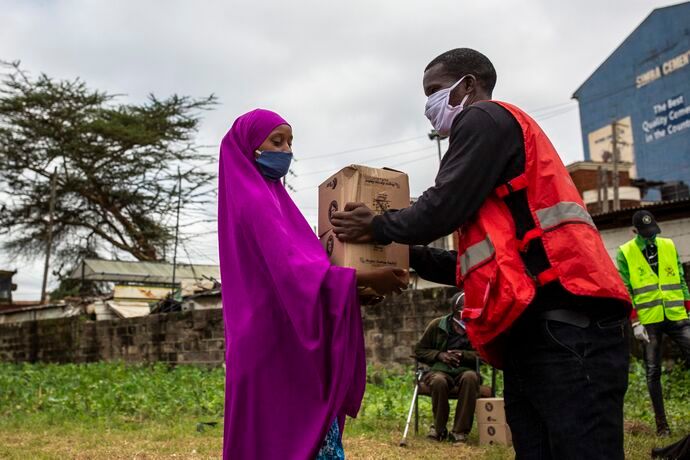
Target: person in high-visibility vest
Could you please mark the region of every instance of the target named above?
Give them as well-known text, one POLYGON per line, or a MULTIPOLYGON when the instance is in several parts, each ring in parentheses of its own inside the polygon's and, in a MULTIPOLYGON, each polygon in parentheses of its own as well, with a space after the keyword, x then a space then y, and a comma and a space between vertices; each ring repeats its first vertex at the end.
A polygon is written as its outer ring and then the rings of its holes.
POLYGON ((673 340, 680 348, 688 365, 690 366, 690 321, 687 316, 690 309, 690 294, 679 257, 673 240, 658 236, 661 231, 652 213, 643 210, 635 213, 633 217, 633 231, 637 236, 619 248, 617 256, 618 269, 631 296, 634 307, 631 318, 634 336, 643 343, 647 383, 654 410, 658 436, 669 436, 670 432, 664 408, 661 384, 661 354, 662 338, 664 334, 673 340))

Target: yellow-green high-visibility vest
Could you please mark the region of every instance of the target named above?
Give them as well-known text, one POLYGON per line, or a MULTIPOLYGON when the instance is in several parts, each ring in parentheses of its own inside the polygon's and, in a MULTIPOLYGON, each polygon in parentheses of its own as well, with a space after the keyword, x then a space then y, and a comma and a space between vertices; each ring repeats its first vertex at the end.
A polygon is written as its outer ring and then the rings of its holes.
POLYGON ((678 267, 676 247, 671 239, 656 237, 655 243, 658 249, 658 276, 653 270, 634 239, 621 246, 621 250, 628 264, 633 303, 642 324, 651 324, 661 322, 666 318, 673 321, 682 320, 688 318, 684 303, 684 299, 678 267))

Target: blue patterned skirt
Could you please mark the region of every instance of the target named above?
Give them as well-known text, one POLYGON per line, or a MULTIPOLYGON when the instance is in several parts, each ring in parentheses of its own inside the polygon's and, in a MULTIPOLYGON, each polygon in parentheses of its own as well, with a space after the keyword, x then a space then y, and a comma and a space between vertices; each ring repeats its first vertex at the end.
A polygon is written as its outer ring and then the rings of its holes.
POLYGON ((340 434, 337 418, 332 424, 329 431, 319 452, 317 455, 316 460, 344 460, 345 456, 340 434))

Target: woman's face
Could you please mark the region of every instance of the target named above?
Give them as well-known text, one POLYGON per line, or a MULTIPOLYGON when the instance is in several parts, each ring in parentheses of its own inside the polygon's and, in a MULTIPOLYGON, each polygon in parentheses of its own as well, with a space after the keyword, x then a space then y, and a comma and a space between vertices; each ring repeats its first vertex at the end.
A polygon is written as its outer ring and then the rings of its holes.
MULTIPOLYGON (((284 124, 275 128, 267 137, 257 150, 260 152, 265 151, 278 151, 288 153, 292 153, 292 147, 293 135, 291 126, 284 124)), ((259 153, 255 152, 255 156, 258 157, 259 153)))

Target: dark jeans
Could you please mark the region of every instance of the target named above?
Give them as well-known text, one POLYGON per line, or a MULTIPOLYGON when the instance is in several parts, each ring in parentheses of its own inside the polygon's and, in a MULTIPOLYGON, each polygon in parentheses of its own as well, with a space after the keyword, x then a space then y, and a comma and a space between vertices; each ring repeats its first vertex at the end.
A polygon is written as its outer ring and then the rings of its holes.
POLYGON ((508 334, 507 341, 506 367, 504 371, 506 416, 513 435, 513 441, 517 459, 601 459, 612 460, 624 458, 623 437, 623 402, 628 383, 629 353, 624 324, 627 319, 618 317, 592 322, 584 328, 556 321, 529 317, 520 320, 508 334))
POLYGON ((467 371, 456 377, 451 376, 439 371, 430 371, 425 377, 425 381, 431 389, 432 407, 434 418, 434 426, 439 434, 445 431, 450 412, 449 395, 452 388, 457 385, 459 389, 452 432, 456 434, 467 434, 471 431, 480 383, 479 375, 473 371, 467 371))
POLYGON ((666 319, 662 322, 653 324, 645 325, 650 340, 650 344, 643 344, 646 369, 646 377, 649 392, 655 414, 657 429, 668 427, 666 417, 662 393, 661 378, 661 367, 662 341, 664 333, 677 344, 682 352, 687 365, 690 367, 690 320, 670 321, 666 319))

